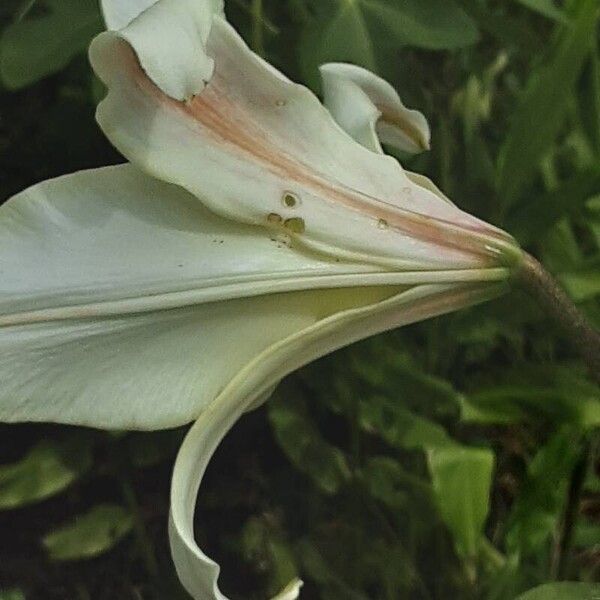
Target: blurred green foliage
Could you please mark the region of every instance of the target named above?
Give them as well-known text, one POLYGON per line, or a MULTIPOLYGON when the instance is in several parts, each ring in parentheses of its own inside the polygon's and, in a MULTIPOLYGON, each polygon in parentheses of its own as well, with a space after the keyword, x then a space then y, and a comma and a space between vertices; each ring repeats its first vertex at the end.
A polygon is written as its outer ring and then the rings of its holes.
MULTIPOLYGON (((600 393, 564 339, 527 298, 516 292, 494 303, 382 335, 327 357, 289 377, 266 406, 243 419, 227 438, 209 468, 199 501, 198 535, 204 549, 223 565, 221 587, 233 598, 266 598, 298 575, 306 581, 302 597, 327 600, 348 599, 588 600, 599 595, 600 561, 600 393)), ((396 86, 406 103, 423 111, 432 124, 433 151, 415 158, 399 157, 407 168, 430 175, 458 205, 509 230, 557 276, 592 321, 600 326, 600 83, 597 0, 237 0, 227 0, 227 14, 253 48, 291 76, 319 91, 317 65, 328 60, 349 60, 377 71, 396 86)), ((23 425, 0 429, 0 599, 127 598, 183 598, 169 561, 166 535, 169 471, 183 432, 108 434, 60 427, 23 425)), ((95 0, 4 0, 0 6, 0 177, 2 198, 46 177, 121 160, 103 139, 93 121, 94 105, 102 92, 88 66, 84 50, 102 24, 95 0)))

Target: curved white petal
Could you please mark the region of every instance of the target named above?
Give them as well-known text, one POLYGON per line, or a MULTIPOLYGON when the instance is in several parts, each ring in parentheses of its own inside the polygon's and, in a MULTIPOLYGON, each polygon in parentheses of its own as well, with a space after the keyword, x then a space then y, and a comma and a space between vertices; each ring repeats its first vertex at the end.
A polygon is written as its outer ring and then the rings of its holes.
POLYGON ((340 262, 295 249, 288 238, 269 237, 264 229, 225 220, 210 212, 185 190, 150 178, 129 165, 84 172, 39 184, 9 200, 0 211, 0 421, 56 421, 111 428, 153 428, 173 426, 193 420, 248 361, 271 344, 312 323, 333 302, 336 307, 369 299, 370 290, 349 292, 350 287, 404 285, 441 280, 485 281, 507 277, 503 269, 446 273, 393 273, 367 265, 340 262))
POLYGON ((333 75, 326 70, 326 66, 321 66, 323 86, 323 94, 324 104, 340 127, 350 135, 353 139, 373 152, 384 154, 376 129, 377 124, 382 115, 381 110, 375 105, 361 88, 347 79, 333 75))
MULTIPOLYGON (((219 16, 214 17, 203 55, 198 48, 192 57, 181 58, 178 35, 186 39, 188 30, 175 19, 162 29, 160 48, 153 44, 159 24, 149 25, 149 10, 129 26, 136 29, 135 39, 127 31, 103 33, 93 42, 90 53, 93 66, 110 90, 98 110, 98 121, 111 141, 132 161, 155 177, 183 186, 214 211, 231 219, 287 232, 304 245, 335 256, 403 269, 460 269, 496 265, 504 252, 513 253, 514 242, 504 233, 464 213, 409 178, 392 158, 375 154, 349 138, 310 91, 289 81, 249 50, 235 31, 219 16), (189 72, 192 64, 200 56, 216 61, 214 74, 204 89, 184 103, 180 89, 198 89, 199 71, 189 72), (175 94, 162 80, 163 71, 181 81, 175 94), (156 78, 143 65, 155 61, 164 66, 156 78)), ((205 15, 213 13, 206 0, 196 0, 194 10, 205 15)), ((178 4, 183 12, 187 0, 159 0, 154 9, 167 2, 178 4)), ((205 29, 195 42, 203 46, 205 29)))
MULTIPOLYGON (((152 428, 173 426, 193 420, 245 363, 269 345, 311 323, 316 318, 304 303, 314 297, 323 311, 335 292, 282 292, 369 284, 378 285, 395 284, 396 275, 356 264, 343 264, 290 249, 288 240, 270 239, 263 229, 227 221, 212 214, 185 191, 147 177, 128 165, 80 173, 37 185, 5 203, 0 212, 0 421, 48 420, 111 428, 152 428)), ((346 293, 340 290, 334 301, 344 304, 346 293)))
POLYGON ((224 600, 217 584, 219 566, 202 552, 194 540, 194 513, 197 493, 208 462, 223 437, 241 415, 267 390, 288 373, 324 354, 357 340, 379 332, 453 310, 489 298, 498 292, 498 286, 463 286, 427 285, 417 287, 378 302, 335 312, 317 321, 312 325, 269 347, 244 367, 200 417, 190 430, 179 452, 174 470, 171 489, 170 535, 172 554, 180 579, 190 594, 197 600, 224 600))
POLYGON ((125 27, 135 18, 148 8, 157 2, 157 0, 101 0, 100 4, 102 13, 107 29, 112 30, 118 30, 125 27))
POLYGON ((338 124, 355 140, 374 152, 382 153, 381 141, 408 153, 418 153, 430 148, 430 129, 426 118, 418 111, 409 109, 404 105, 395 89, 387 82, 367 69, 346 63, 327 63, 320 67, 323 85, 324 103, 338 124))
MULTIPOLYGON (((153 5, 159 0, 100 0, 101 11, 108 30, 120 30, 125 28, 136 18, 153 5)), ((224 0, 208 0, 214 13, 224 16, 224 0)))
POLYGON ((211 30, 214 15, 223 6, 215 6, 214 0, 159 0, 152 4, 125 27, 119 31, 118 35, 134 47, 141 67, 150 79, 172 98, 183 101, 191 98, 202 91, 212 76, 214 68, 214 61, 205 51, 206 43, 211 30))

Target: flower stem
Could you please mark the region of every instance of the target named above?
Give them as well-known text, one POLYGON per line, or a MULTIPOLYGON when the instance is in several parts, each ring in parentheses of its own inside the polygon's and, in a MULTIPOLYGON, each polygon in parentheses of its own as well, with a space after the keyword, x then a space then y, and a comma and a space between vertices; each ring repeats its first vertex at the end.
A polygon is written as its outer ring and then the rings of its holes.
POLYGON ((259 55, 264 57, 265 53, 264 49, 263 26, 263 0, 252 0, 252 4, 251 7, 253 20, 252 29, 252 49, 259 55))
POLYGON ((521 268, 517 274, 517 280, 538 302, 543 309, 556 320, 579 353, 589 369, 591 377, 600 384, 600 332, 589 323, 565 292, 536 259, 525 253, 521 268))

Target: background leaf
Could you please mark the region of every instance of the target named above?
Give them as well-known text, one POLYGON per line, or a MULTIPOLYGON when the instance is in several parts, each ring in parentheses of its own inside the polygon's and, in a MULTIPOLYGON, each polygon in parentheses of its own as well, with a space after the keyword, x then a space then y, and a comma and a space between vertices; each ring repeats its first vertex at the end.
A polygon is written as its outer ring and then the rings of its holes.
POLYGON ((25 600, 25 597, 21 591, 17 589, 13 589, 11 590, 0 590, 0 600, 25 600))
POLYGON ((81 476, 91 465, 91 452, 89 441, 81 436, 75 436, 60 443, 43 441, 36 445, 23 459, 13 464, 0 467, 0 509, 5 510, 20 507, 46 499, 61 492, 81 476))
POLYGON ((559 22, 565 22, 566 18, 564 14, 553 0, 516 0, 521 4, 547 17, 559 22))
POLYGON ((551 437, 547 444, 538 451, 528 467, 528 472, 518 499, 512 508, 507 529, 507 545, 511 550, 524 554, 538 551, 552 534, 560 517, 560 508, 564 501, 567 485, 567 479, 580 455, 582 440, 575 429, 566 427, 551 437))
POLYGON ((64 68, 74 56, 85 51, 93 36, 102 30, 102 23, 97 2, 93 0, 46 0, 45 4, 32 10, 28 16, 14 23, 5 30, 0 39, 0 76, 4 85, 11 89, 20 89, 64 68))
POLYGON ((93 507, 88 513, 75 517, 74 521, 58 528, 43 538, 43 544, 50 559, 58 561, 71 561, 92 558, 100 555, 108 551, 112 548, 133 529, 133 518, 127 510, 117 505, 104 504, 93 507))
POLYGON ((330 61, 343 61, 352 62, 373 70, 378 69, 378 56, 389 44, 413 46, 435 50, 467 46, 474 43, 478 37, 475 23, 451 0, 430 0, 423 2, 415 0, 324 0, 317 5, 318 19, 309 21, 304 27, 304 38, 300 46, 301 58, 305 76, 313 80, 320 64, 330 61))
POLYGON ((594 600, 600 592, 600 585, 595 584, 581 583, 561 582, 542 585, 521 595, 517 600, 594 600))
POLYGON ((490 450, 470 448, 442 448, 428 452, 428 460, 438 507, 442 518, 452 533, 459 553, 465 557, 475 557, 479 552, 484 525, 488 515, 494 460, 494 455, 490 450))
POLYGON ((333 494, 349 479, 350 469, 342 452, 338 449, 324 440, 308 416, 305 407, 299 397, 289 393, 278 402, 272 402, 269 411, 269 418, 275 434, 280 445, 291 462, 299 469, 309 476, 324 493, 333 494))
POLYGON ((502 149, 498 180, 499 192, 505 210, 515 202, 538 168, 539 164, 563 126, 567 108, 583 65, 590 52, 595 29, 598 6, 596 0, 583 0, 573 17, 573 25, 564 30, 558 42, 547 57, 545 66, 534 72, 527 83, 502 149))

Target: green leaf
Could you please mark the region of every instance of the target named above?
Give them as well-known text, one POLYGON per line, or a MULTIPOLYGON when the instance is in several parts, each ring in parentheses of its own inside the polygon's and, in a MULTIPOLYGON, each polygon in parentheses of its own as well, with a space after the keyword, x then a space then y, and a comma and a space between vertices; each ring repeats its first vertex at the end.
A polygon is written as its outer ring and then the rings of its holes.
POLYGON ((372 497, 375 498, 394 511, 404 510, 412 506, 412 510, 430 511, 435 508, 432 489, 429 483, 422 480, 404 468, 397 460, 384 456, 376 456, 368 459, 361 473, 362 480, 372 497))
POLYGON ((549 421, 559 426, 566 423, 572 423, 583 428, 593 428, 600 425, 600 389, 579 369, 565 365, 554 365, 542 366, 531 364, 518 369, 502 372, 502 379, 511 381, 510 385, 494 381, 464 397, 462 407, 462 417, 463 421, 491 424, 511 424, 523 422, 539 422, 543 420, 549 421))
POLYGON ((584 69, 579 88, 578 102, 580 115, 583 127, 583 132, 587 137, 596 155, 600 157, 600 59, 598 55, 600 49, 597 40, 595 40, 594 48, 584 69))
POLYGON ((524 53, 530 55, 539 49, 543 43, 538 32, 521 21, 508 14, 488 9, 489 5, 479 0, 456 0, 457 4, 471 17, 484 32, 495 38, 507 47, 519 46, 524 53))
POLYGON ((572 582, 558 582, 543 585, 535 588, 519 596, 516 600, 597 600, 600 594, 600 584, 596 584, 572 582))
POLYGON ((579 548, 594 549, 600 549, 600 524, 595 524, 591 522, 584 522, 576 523, 575 533, 573 543, 574 546, 579 548))
POLYGON ((291 386, 287 386, 281 393, 281 397, 269 404, 269 419, 279 445, 296 468, 308 475, 321 491, 326 494, 334 494, 350 478, 350 470, 345 457, 341 450, 327 442, 322 436, 308 415, 304 403, 297 393, 292 392, 291 386))
POLYGON ((47 0, 44 12, 35 16, 28 16, 6 28, 0 40, 0 77, 5 86, 13 90, 20 89, 64 68, 76 55, 85 51, 93 36, 104 29, 96 0, 47 0))
POLYGON ((600 270, 598 264, 594 264, 588 268, 573 272, 562 273, 558 276, 561 282, 567 290, 572 299, 577 302, 581 302, 592 299, 600 294, 600 270))
POLYGON ((429 49, 445 49, 460 48, 477 42, 478 35, 475 23, 451 0, 429 0, 425 3, 421 0, 343 0, 343 3, 354 6, 354 10, 361 12, 367 22, 377 31, 385 31, 392 35, 395 43, 429 49))
POLYGON ((421 417, 402 407, 398 400, 393 401, 381 396, 376 396, 360 402, 359 419, 362 428, 367 431, 378 434, 389 444, 399 448, 413 450, 425 450, 450 446, 457 444, 448 435, 444 429, 436 423, 425 418, 421 417))
POLYGON ((245 524, 241 537, 241 542, 244 559, 257 565, 257 569, 268 576, 268 588, 270 596, 274 595, 290 582, 296 579, 298 575, 297 565, 291 549, 272 515, 266 515, 259 517, 253 517, 245 524))
POLYGON ((373 71, 377 71, 375 47, 363 15, 352 3, 332 0, 320 6, 318 18, 311 22, 305 27, 299 45, 300 61, 305 79, 315 86, 318 81, 318 68, 322 63, 334 61, 350 62, 364 67, 373 71))
POLYGON ((553 0, 516 0, 521 4, 553 20, 563 23, 568 20, 562 10, 559 9, 553 0))
POLYGON ((25 596, 21 590, 17 589, 11 589, 9 590, 0 590, 0 600, 25 600, 25 596))
POLYGON ((318 548, 310 541, 306 539, 301 541, 298 545, 298 554, 302 561, 304 571, 308 574, 311 579, 318 583, 322 590, 330 593, 326 598, 343 598, 349 600, 368 600, 368 596, 354 589, 350 586, 341 578, 336 573, 327 562, 325 558, 318 548))
POLYGON ((443 520, 452 534, 458 554, 465 558, 474 558, 479 552, 484 527, 489 511, 489 503, 494 465, 494 455, 492 450, 461 447, 439 448, 428 453, 428 459, 437 506, 443 520))
POLYGON ((510 208, 518 199, 526 186, 530 184, 541 160, 548 151, 562 127, 568 105, 574 94, 574 88, 585 61, 589 54, 596 28, 597 0, 582 0, 571 26, 565 29, 559 42, 551 52, 544 64, 531 75, 516 111, 502 148, 499 163, 498 187, 504 211, 510 208))
POLYGON ((508 216, 506 228, 524 245, 530 244, 541 237, 555 224, 562 218, 573 215, 582 209, 587 201, 600 190, 600 168, 591 168, 575 174, 556 189, 541 195, 535 196, 524 203, 515 206, 513 211, 508 216))
POLYGON ((375 71, 377 60, 376 52, 389 45, 395 48, 405 45, 429 49, 449 49, 467 46, 477 41, 478 33, 474 22, 451 0, 430 0, 426 2, 419 0, 326 0, 318 5, 319 17, 306 25, 300 51, 306 77, 313 78, 319 64, 330 61, 349 61, 375 71))
POLYGON ((148 433, 149 432, 136 432, 132 433, 127 436, 126 445, 132 465, 138 468, 154 467, 162 462, 173 459, 183 439, 183 431, 179 430, 167 430, 148 433))
POLYGON ((398 351, 396 347, 387 346, 378 349, 374 342, 364 346, 371 351, 358 355, 352 362, 352 370, 364 383, 364 394, 358 398, 362 398, 376 390, 377 394, 392 399, 396 405, 400 404, 416 413, 426 410, 428 415, 438 419, 454 418, 457 414, 461 395, 447 380, 426 373, 411 357, 398 351))
POLYGON ((14 464, 0 467, 0 510, 13 509, 44 500, 63 491, 82 475, 91 465, 92 461, 91 450, 89 442, 85 437, 76 435, 61 443, 47 441, 43 441, 38 444, 21 460, 14 464))
POLYGON ((507 525, 506 544, 509 549, 522 555, 535 554, 547 541, 554 531, 560 517, 566 492, 567 482, 581 451, 581 435, 577 428, 565 427, 553 436, 536 454, 528 466, 527 477, 513 506, 507 525))
POLYGON ((44 546, 52 560, 61 561, 71 561, 92 558, 100 555, 110 550, 133 529, 133 517, 126 509, 120 506, 111 504, 103 504, 93 507, 88 513, 76 517, 73 522, 63 526, 45 536, 42 541, 44 546))

